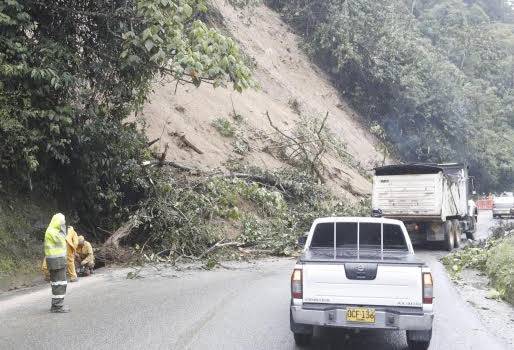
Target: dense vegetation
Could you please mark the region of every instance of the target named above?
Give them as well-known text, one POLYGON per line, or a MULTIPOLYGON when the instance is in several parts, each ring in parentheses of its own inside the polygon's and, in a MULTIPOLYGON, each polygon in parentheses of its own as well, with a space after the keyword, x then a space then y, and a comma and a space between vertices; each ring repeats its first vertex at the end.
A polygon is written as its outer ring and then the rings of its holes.
POLYGON ((343 215, 366 215, 369 211, 369 203, 365 200, 358 202, 343 201, 335 199, 328 190, 318 183, 313 177, 301 174, 297 171, 286 170, 275 173, 263 172, 258 169, 238 169, 270 179, 269 184, 265 185, 260 181, 255 181, 233 177, 215 175, 196 177, 180 175, 173 171, 166 172, 156 180, 153 192, 132 216, 134 228, 127 241, 140 247, 150 246, 156 251, 175 259, 180 256, 199 256, 217 242, 225 244, 282 255, 291 254, 296 247, 297 238, 309 229, 313 220, 320 216, 343 215))
MULTIPOLYGON (((0 209, 0 220, 17 212, 26 212, 30 206, 15 200, 22 193, 32 192, 32 197, 56 197, 56 203, 48 203, 48 211, 60 210, 66 213, 69 222, 88 233, 89 238, 100 241, 119 227, 131 231, 124 240, 141 252, 150 249, 173 258, 180 256, 201 256, 203 251, 222 239, 235 240, 230 244, 282 254, 291 252, 299 234, 306 230, 314 216, 353 213, 368 209, 364 204, 339 202, 317 183, 311 167, 318 161, 309 153, 322 154, 318 149, 304 149, 305 158, 294 159, 295 172, 264 173, 258 169, 230 169, 236 171, 248 171, 264 181, 250 178, 240 179, 221 174, 192 172, 149 165, 154 158, 138 116, 156 78, 167 77, 181 84, 212 83, 215 87, 229 83, 238 92, 253 85, 249 71, 234 42, 207 25, 206 8, 204 0, 62 1, 53 2, 0 0, 0 191, 15 198, 6 198, 0 209)), ((20 216, 13 225, 5 220, 7 227, 0 226, 0 272, 18 270, 22 261, 38 254, 44 219, 35 230, 29 216, 20 216), (27 233, 27 249, 20 253, 19 232, 27 233)), ((236 140, 238 129, 221 117, 213 124, 221 134, 236 140)), ((323 137, 323 150, 333 144, 323 128, 316 127, 317 136, 323 137)), ((302 131, 304 137, 310 136, 307 129, 302 131)))
MULTIPOLYGON (((137 0, 119 1, 63 0, 48 2, 33 0, 0 0, 0 190, 7 201, 0 209, 0 215, 11 218, 9 197, 26 191, 56 198, 58 207, 99 239, 128 220, 134 226, 129 241, 181 254, 197 254, 218 240, 227 222, 242 234, 238 242, 283 254, 293 246, 295 238, 315 215, 355 213, 366 207, 340 205, 312 180, 317 156, 294 159, 295 174, 264 174, 268 179, 293 177, 297 187, 284 188, 282 183, 272 184, 205 174, 196 179, 142 164, 151 158, 139 113, 157 77, 166 77, 180 84, 230 84, 238 92, 254 84, 235 42, 207 25, 207 0, 137 0)), ((305 37, 305 48, 319 64, 329 72, 342 92, 369 120, 371 130, 389 143, 383 149, 393 149, 405 160, 468 160, 484 189, 502 188, 514 184, 514 105, 513 12, 504 1, 354 0, 267 0, 305 37)), ((220 118, 214 126, 228 137, 234 137, 237 130, 220 118)), ((11 223, 0 234, 0 247, 12 245, 11 223)), ((250 6, 259 0, 233 1, 236 6, 250 6)), ((2 264, 12 266, 12 261, 4 258, 2 264)))
POLYGON ((385 131, 389 145, 400 158, 409 161, 465 161, 469 163, 473 174, 477 176, 482 191, 514 187, 514 14, 511 2, 503 0, 354 0, 350 1, 332 0, 269 0, 266 2, 279 11, 304 37, 305 49, 333 78, 340 90, 369 121, 373 131, 378 126, 385 131))
POLYGON ((444 257, 442 261, 450 273, 455 278, 460 278, 460 272, 467 268, 476 269, 484 273, 489 277, 491 286, 495 289, 491 292, 491 296, 496 296, 514 304, 514 226, 511 222, 506 224, 497 226, 493 229, 492 235, 487 240, 475 243, 444 257))
POLYGON ((15 197, 3 195, 0 190, 0 292, 15 286, 24 285, 31 282, 39 271, 42 254, 42 233, 48 223, 47 220, 53 213, 51 212, 55 205, 53 200, 46 198, 43 206, 31 196, 20 195, 15 197), (9 275, 15 272, 17 273, 15 281, 9 275))
POLYGON ((87 228, 107 227, 111 228, 126 218, 132 206, 147 196, 151 185, 140 163, 148 157, 147 141, 140 125, 128 121, 127 117, 137 115, 157 76, 166 76, 183 84, 211 83, 216 86, 231 83, 238 92, 251 85, 250 73, 233 41, 208 26, 204 21, 207 8, 203 0, 142 0, 114 1, 62 0, 56 1, 0 0, 0 185, 6 192, 33 190, 59 198, 62 210, 73 208, 87 228))

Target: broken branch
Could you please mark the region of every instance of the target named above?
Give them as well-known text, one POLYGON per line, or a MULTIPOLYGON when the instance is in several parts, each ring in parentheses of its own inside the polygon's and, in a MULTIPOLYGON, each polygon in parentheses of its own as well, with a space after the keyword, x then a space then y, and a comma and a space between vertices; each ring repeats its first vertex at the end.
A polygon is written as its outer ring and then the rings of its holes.
POLYGON ((160 140, 160 138, 157 138, 153 140, 149 142, 148 142, 146 146, 149 147, 150 147, 154 144, 160 140))
POLYGON ((135 225, 129 220, 114 232, 106 241, 104 245, 110 245, 115 247, 119 247, 119 244, 120 240, 128 236, 131 232, 135 225))
POLYGON ((196 146, 190 141, 188 140, 184 134, 181 134, 179 137, 182 142, 187 146, 192 149, 197 153, 199 154, 203 154, 203 152, 196 146))

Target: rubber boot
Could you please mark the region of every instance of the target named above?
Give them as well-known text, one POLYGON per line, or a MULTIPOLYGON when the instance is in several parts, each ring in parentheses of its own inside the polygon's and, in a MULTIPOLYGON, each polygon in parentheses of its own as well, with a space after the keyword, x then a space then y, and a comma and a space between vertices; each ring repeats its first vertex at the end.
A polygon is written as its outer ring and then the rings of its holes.
POLYGON ((71 309, 66 305, 61 306, 63 307, 56 307, 52 306, 50 310, 51 313, 67 313, 71 311, 71 309))

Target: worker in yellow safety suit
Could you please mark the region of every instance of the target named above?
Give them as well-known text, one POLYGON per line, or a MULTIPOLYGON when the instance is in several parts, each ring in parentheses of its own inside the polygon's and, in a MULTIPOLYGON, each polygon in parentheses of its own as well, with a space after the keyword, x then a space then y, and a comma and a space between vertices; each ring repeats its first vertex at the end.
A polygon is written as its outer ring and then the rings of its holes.
POLYGON ((74 282, 78 280, 75 265, 75 256, 79 241, 77 233, 72 226, 69 226, 66 238, 67 246, 67 275, 70 281, 70 282, 74 282))
MULTIPOLYGON (((67 230, 66 239, 67 252, 66 253, 66 267, 67 277, 70 282, 76 282, 78 279, 75 267, 75 256, 79 241, 78 235, 72 226, 69 226, 67 230)), ((46 262, 46 259, 43 259, 42 270, 45 277, 45 280, 49 281, 50 277, 46 262)))
POLYGON ((80 265, 79 270, 81 275, 89 276, 93 272, 94 266, 94 255, 93 250, 91 245, 83 236, 79 236, 78 239, 79 241, 77 249, 77 260, 80 265))
POLYGON ((45 231, 44 244, 45 261, 49 272, 52 295, 51 300, 51 307, 50 311, 56 313, 64 313, 70 311, 68 307, 64 305, 64 300, 66 293, 67 286, 66 275, 66 231, 65 216, 60 213, 53 215, 50 223, 45 231))

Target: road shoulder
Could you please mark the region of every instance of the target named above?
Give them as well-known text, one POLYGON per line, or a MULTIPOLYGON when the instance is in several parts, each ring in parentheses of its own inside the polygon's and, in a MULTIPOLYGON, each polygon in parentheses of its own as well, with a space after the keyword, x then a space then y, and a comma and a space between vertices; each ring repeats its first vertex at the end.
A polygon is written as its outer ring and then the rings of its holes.
POLYGON ((454 281, 456 288, 462 299, 472 306, 477 312, 484 326, 491 332, 514 348, 514 307, 506 302, 499 300, 490 297, 490 288, 488 285, 488 278, 484 274, 477 270, 465 269, 460 273, 460 279, 454 281))

